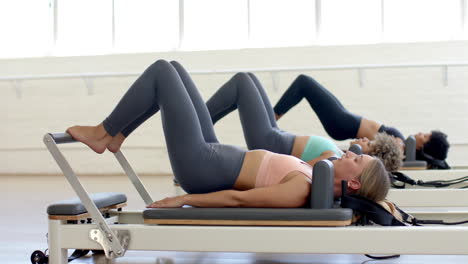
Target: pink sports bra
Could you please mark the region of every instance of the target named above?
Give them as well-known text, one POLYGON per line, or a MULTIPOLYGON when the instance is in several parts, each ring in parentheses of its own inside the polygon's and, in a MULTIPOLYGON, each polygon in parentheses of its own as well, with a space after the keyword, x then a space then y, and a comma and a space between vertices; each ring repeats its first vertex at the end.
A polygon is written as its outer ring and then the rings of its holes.
POLYGON ((301 172, 307 176, 308 178, 312 178, 312 167, 308 164, 301 160, 293 156, 273 153, 271 152, 267 152, 262 161, 259 168, 257 173, 255 187, 263 187, 272 185, 279 184, 284 177, 288 174, 293 171, 297 171, 301 172))

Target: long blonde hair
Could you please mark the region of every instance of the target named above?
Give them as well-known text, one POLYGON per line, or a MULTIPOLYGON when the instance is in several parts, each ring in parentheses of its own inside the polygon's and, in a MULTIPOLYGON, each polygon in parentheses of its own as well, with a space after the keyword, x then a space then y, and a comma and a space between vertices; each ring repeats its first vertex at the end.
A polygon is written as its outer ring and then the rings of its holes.
POLYGON ((369 163, 363 171, 359 179, 361 184, 360 188, 356 192, 357 195, 360 195, 365 197, 376 202, 383 201, 386 197, 389 191, 390 187, 390 180, 387 172, 381 160, 377 158, 375 158, 369 162, 369 163))
POLYGON ((390 213, 398 220, 403 222, 403 218, 402 214, 398 211, 396 205, 392 202, 388 200, 383 200, 377 203, 379 204, 390 213))

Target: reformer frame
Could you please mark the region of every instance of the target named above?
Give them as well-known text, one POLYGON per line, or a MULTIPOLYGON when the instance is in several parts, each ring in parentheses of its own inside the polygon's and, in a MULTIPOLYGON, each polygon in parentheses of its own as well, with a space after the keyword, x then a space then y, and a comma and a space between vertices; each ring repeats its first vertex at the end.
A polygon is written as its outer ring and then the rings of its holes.
MULTIPOLYGON (((107 258, 123 257, 126 250, 236 252, 279 253, 362 254, 436 254, 459 255, 468 254, 468 227, 388 227, 366 226, 336 227, 236 226, 189 226, 145 225, 142 212, 138 211, 125 212, 110 208, 104 214, 97 208, 57 146, 57 144, 76 142, 67 134, 45 134, 44 142, 89 214, 88 221, 60 219, 48 219, 49 264, 67 264, 67 249, 103 249, 107 258)), ((121 152, 114 154, 146 205, 154 201, 121 152)))

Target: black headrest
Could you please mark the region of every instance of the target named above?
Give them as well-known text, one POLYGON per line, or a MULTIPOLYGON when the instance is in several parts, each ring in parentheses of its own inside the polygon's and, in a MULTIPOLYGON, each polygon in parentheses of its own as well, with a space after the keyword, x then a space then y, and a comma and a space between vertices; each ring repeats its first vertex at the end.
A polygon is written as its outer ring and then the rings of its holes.
POLYGON ((353 152, 358 155, 364 154, 363 153, 362 148, 361 146, 357 144, 354 144, 350 146, 348 150, 349 151, 353 152))
POLYGON ((387 226, 405 226, 405 224, 397 219, 389 212, 383 207, 379 204, 373 201, 362 196, 351 194, 346 194, 347 186, 347 182, 343 180, 342 185, 341 207, 351 209, 365 219, 366 225, 369 221, 378 225, 387 226))
POLYGON ((423 149, 421 150, 416 151, 416 157, 419 159, 425 160, 428 164, 429 169, 449 169, 451 168, 445 160, 441 160, 437 159, 426 153, 425 153, 423 149))

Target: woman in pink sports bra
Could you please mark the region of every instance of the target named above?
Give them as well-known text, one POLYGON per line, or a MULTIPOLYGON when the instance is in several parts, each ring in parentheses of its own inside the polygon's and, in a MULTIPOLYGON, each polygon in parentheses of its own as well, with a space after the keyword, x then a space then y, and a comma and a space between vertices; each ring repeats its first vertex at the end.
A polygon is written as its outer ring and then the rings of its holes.
MULTIPOLYGON (((151 204, 147 207, 180 207, 184 205, 199 207, 279 207, 286 208, 301 207, 308 202, 311 190, 312 168, 293 156, 276 154, 266 150, 253 150, 249 151, 219 142, 216 137, 208 110, 189 75, 179 63, 158 60, 147 68, 123 96, 109 116, 101 123, 95 126, 72 126, 67 131, 73 138, 87 145, 98 154, 107 150, 114 152, 118 151, 124 140, 141 124, 156 113, 160 113, 172 168, 175 176, 188 194, 164 199, 151 204)), ((357 193, 375 201, 384 200, 389 188, 389 179, 381 161, 366 155, 358 155, 348 152, 333 162, 335 178, 335 195, 341 192, 341 180, 347 180, 350 192, 357 193)))
MULTIPOLYGON (((287 208, 302 207, 307 203, 311 190, 312 166, 293 156, 280 154, 264 150, 253 150, 246 153, 245 163, 235 184, 234 189, 203 194, 189 194, 166 198, 149 205, 148 208, 180 207, 186 205, 197 207, 256 207, 287 208)), ((345 179, 348 183, 349 192, 364 196, 377 202, 385 199, 390 186, 388 175, 381 161, 368 155, 358 155, 349 151, 340 158, 332 161, 334 166, 334 193, 336 198, 341 195, 341 182, 345 179)))

